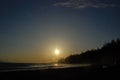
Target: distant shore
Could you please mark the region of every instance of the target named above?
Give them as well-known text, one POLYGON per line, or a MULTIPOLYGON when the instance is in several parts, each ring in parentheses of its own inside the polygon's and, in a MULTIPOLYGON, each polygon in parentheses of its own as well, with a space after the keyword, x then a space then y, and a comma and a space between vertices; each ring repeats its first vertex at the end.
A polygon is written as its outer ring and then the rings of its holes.
POLYGON ((80 67, 64 68, 53 69, 37 70, 21 71, 5 72, 1 72, 0 75, 0 80, 25 80, 23 79, 28 80, 104 80, 106 78, 108 79, 106 80, 111 79, 115 79, 113 80, 120 79, 120 66, 109 67, 107 68, 103 68, 99 66, 93 66, 91 67, 80 67))

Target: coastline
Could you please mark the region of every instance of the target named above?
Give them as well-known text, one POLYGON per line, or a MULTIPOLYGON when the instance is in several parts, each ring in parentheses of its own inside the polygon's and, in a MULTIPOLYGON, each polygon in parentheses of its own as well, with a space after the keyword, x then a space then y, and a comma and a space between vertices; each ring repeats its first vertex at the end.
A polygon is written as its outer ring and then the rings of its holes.
POLYGON ((120 79, 119 76, 120 76, 119 72, 120 74, 120 67, 118 66, 106 68, 102 68, 97 66, 92 67, 94 66, 90 67, 79 67, 65 68, 51 69, 39 70, 19 71, 5 72, 1 72, 0 75, 0 80, 18 80, 18 79, 22 80, 26 79, 27 80, 92 80, 90 79, 95 80, 101 80, 106 78, 109 79, 120 79))

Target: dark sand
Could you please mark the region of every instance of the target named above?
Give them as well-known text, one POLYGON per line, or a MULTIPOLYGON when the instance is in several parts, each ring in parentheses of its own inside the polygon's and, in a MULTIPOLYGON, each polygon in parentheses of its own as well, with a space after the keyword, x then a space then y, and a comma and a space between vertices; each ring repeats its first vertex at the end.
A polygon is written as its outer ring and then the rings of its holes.
POLYGON ((100 66, 93 66, 89 67, 81 67, 71 68, 51 69, 41 70, 21 71, 5 72, 1 72, 0 75, 0 80, 110 80, 108 79, 116 80, 120 80, 120 66, 115 66, 104 68, 100 66))

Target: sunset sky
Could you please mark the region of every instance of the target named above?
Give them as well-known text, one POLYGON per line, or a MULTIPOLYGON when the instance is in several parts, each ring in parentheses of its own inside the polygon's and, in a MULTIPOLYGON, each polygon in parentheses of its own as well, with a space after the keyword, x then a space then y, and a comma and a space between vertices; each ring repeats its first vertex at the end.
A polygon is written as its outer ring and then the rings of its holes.
POLYGON ((120 0, 0 0, 0 61, 19 62, 35 62, 40 63, 49 62, 53 62, 62 57, 68 56, 68 55, 82 52, 83 51, 90 49, 95 49, 93 48, 101 47, 104 43, 109 41, 113 39, 120 38, 120 0), (56 48, 59 49, 60 53, 58 57, 54 53, 54 52, 56 48))

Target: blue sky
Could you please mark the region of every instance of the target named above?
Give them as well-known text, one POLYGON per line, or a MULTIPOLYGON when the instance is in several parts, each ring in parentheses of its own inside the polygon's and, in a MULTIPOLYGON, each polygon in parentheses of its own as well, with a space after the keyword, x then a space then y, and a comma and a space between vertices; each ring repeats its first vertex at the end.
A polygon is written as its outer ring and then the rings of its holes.
POLYGON ((51 62, 55 60, 54 51, 55 48, 59 48, 61 52, 61 57, 76 53, 80 53, 82 51, 99 47, 101 47, 104 43, 109 41, 120 37, 120 7, 119 5, 120 1, 118 0, 1 0, 0 3, 0 45, 0 60, 3 61, 25 62, 47 62, 51 59, 51 62))

